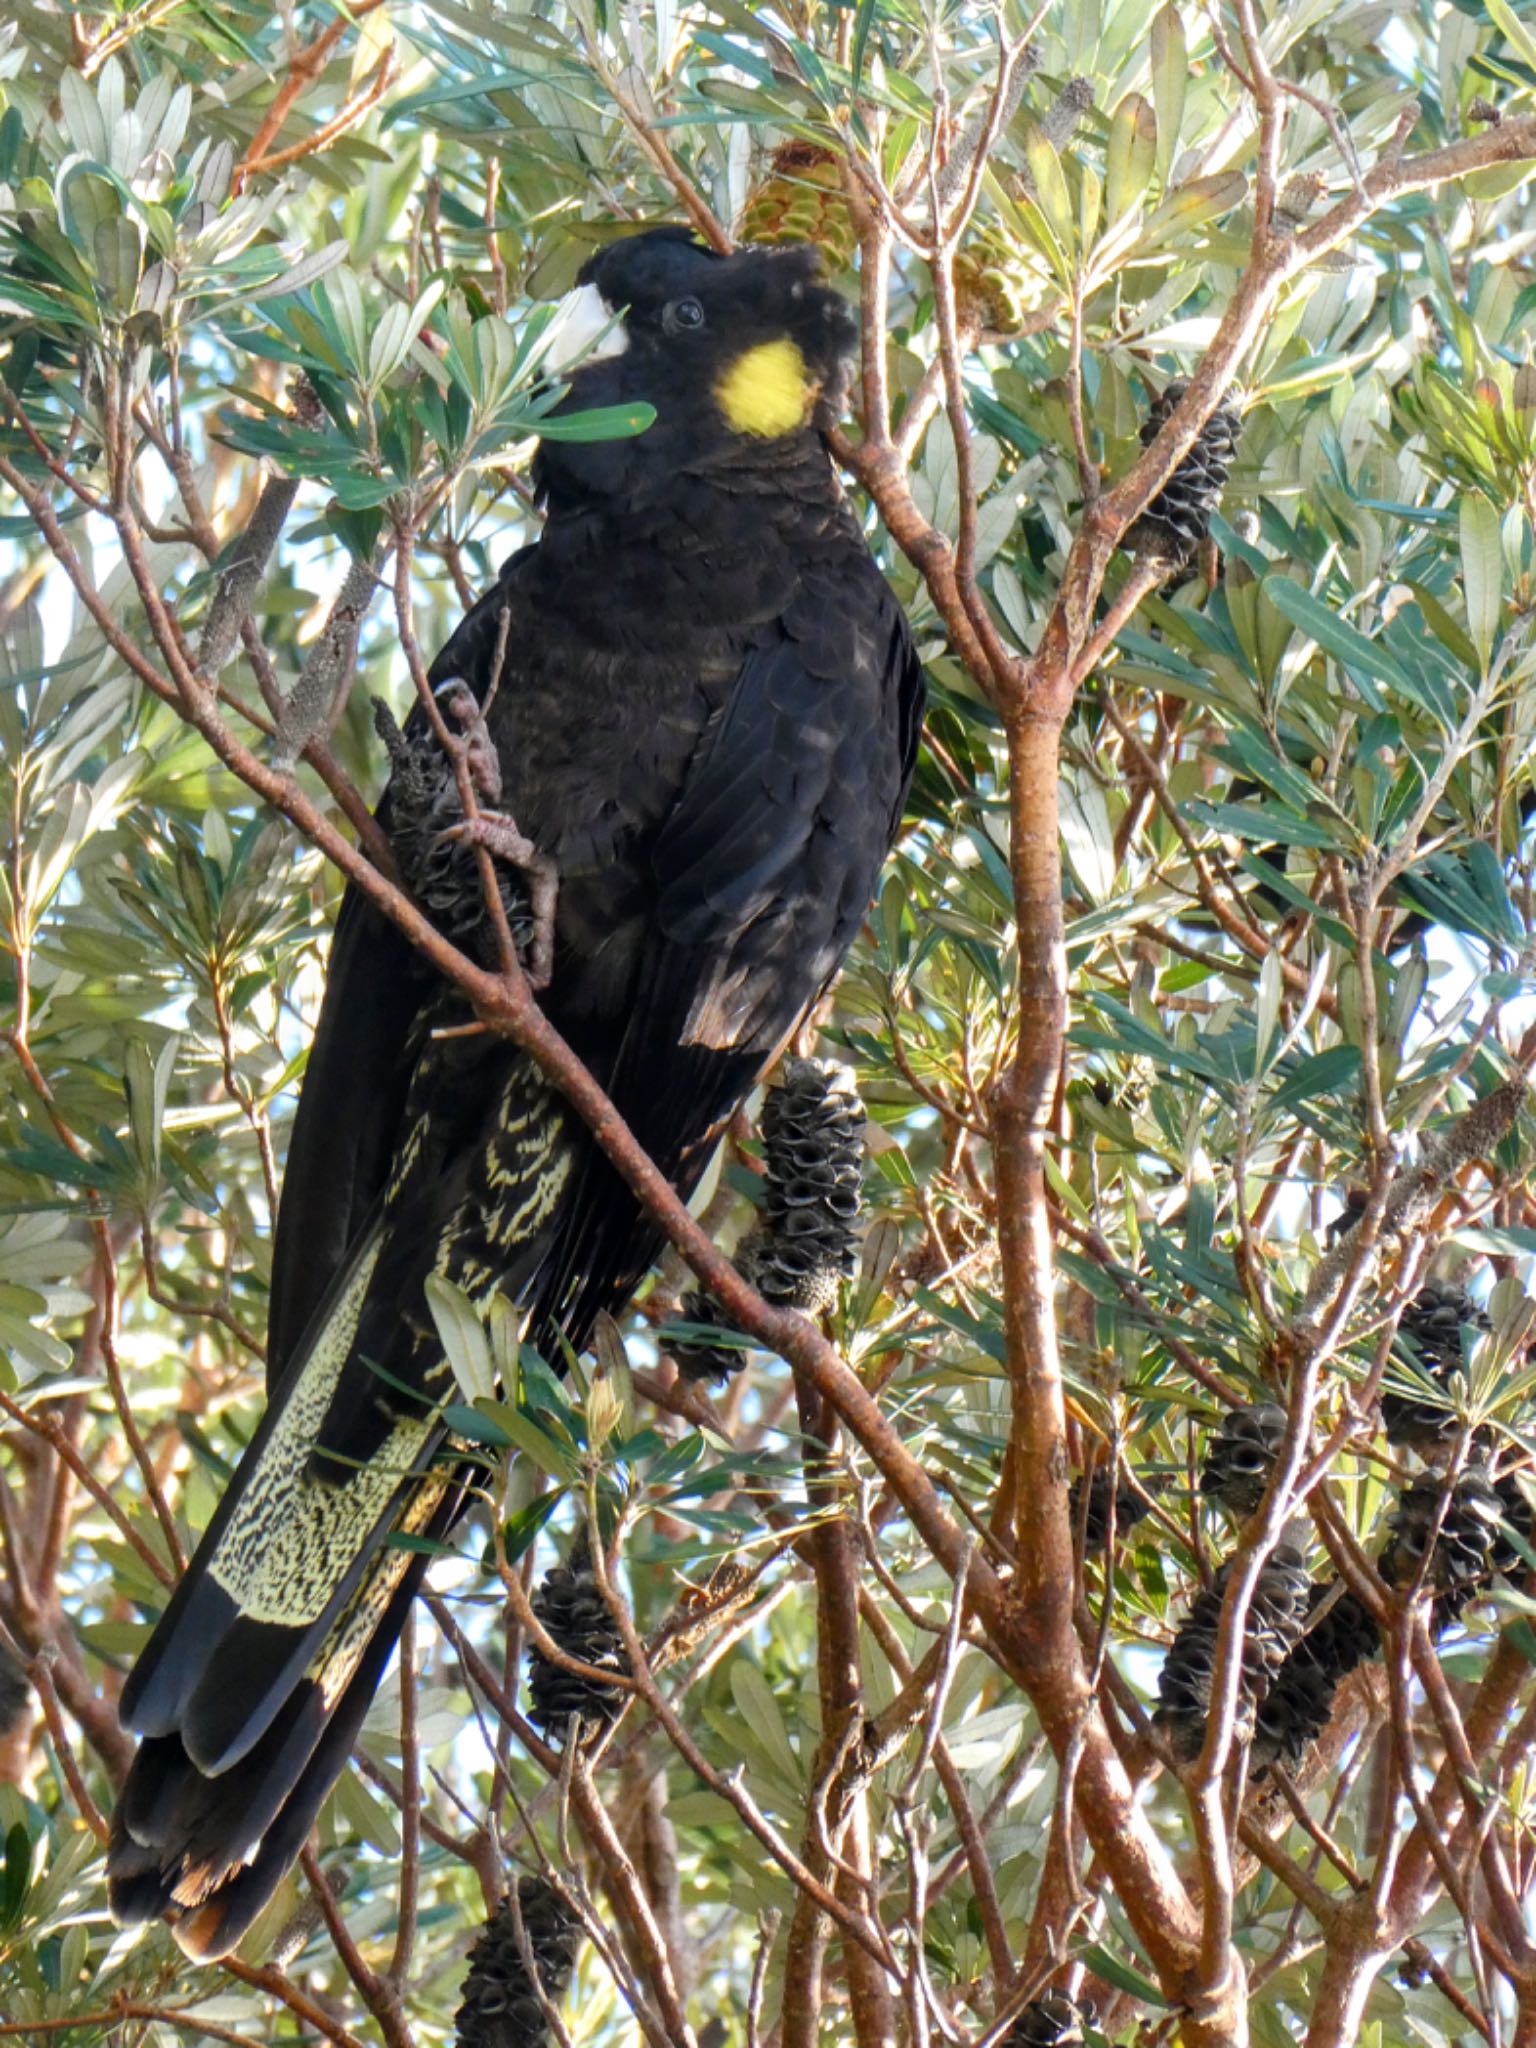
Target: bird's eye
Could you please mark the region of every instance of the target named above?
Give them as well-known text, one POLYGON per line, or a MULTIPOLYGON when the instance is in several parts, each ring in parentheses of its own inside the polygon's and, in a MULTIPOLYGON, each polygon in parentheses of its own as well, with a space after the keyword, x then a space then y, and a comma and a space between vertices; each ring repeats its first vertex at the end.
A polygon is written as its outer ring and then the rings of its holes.
POLYGON ((663 325, 670 334, 700 329, 705 323, 704 308, 696 298, 687 297, 667 304, 663 314, 663 325))

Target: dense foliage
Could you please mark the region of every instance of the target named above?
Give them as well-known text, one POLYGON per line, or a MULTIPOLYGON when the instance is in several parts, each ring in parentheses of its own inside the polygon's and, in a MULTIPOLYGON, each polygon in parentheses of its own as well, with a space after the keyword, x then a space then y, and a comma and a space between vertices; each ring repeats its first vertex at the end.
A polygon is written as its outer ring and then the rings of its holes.
MULTIPOLYGON (((115 13, 13 0, 0 34, 0 2038, 434 2043, 463 2038, 671 2043, 1536 2042, 1530 1462, 1536 932, 1536 197, 1536 15, 1508 0, 1144 7, 1134 0, 1002 6, 364 0, 350 7, 145 0, 115 13), (819 245, 866 317, 863 369, 839 450, 928 661, 933 708, 904 838, 835 1002, 802 1048, 850 1067, 868 1113, 863 1247, 816 1345, 756 1346, 675 1258, 594 1359, 537 1361, 445 1290, 436 1305, 485 1481, 321 1827, 315 1852, 229 1967, 190 1970, 162 1930, 120 1938, 106 1919, 99 1833, 127 1755, 115 1693, 259 1414, 269 1230, 341 877, 387 769, 372 700, 406 711, 414 665, 537 519, 526 470, 553 389, 539 366, 548 305, 621 224, 659 219, 819 245), (639 1689, 626 1701, 550 1661, 548 1641, 639 1689)), ((728 1249, 783 1192, 743 1124, 703 1215, 728 1249)), ((591 437, 644 431, 643 416, 563 421, 591 437)))

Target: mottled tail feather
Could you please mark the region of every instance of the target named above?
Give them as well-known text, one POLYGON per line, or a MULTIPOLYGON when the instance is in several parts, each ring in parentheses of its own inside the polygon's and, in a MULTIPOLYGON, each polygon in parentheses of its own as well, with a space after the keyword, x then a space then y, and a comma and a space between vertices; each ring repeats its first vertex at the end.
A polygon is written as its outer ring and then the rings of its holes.
POLYGON ((417 1555, 410 1562, 339 1701, 326 1713, 316 1713, 318 1694, 313 1684, 300 1689, 279 1721, 238 1766, 215 1777, 199 1772, 174 1734, 142 1742, 118 1803, 107 1861, 109 1903, 116 1922, 130 1926, 164 1916, 182 1950, 195 1961, 214 1961, 234 1949, 257 1918, 301 1849, 329 1792, 344 1769, 428 1560, 417 1555))

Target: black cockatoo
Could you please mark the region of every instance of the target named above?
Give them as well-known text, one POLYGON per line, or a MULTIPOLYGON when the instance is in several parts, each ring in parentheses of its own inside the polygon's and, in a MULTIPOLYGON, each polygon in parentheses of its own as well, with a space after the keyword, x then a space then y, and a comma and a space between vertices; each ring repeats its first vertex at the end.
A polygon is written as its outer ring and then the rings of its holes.
MULTIPOLYGON (((655 423, 629 440, 542 442, 534 473, 547 520, 455 631, 430 672, 444 715, 475 732, 478 778, 529 874, 498 867, 518 929, 556 881, 547 1011, 680 1192, 695 1186, 724 1125, 839 970, 897 828, 918 742, 924 687, 904 616, 871 559, 821 438, 842 402, 856 323, 804 249, 713 255, 680 229, 658 229, 610 244, 586 265, 573 306, 607 331, 573 375, 561 411, 648 402, 655 423)), ((663 1244, 660 1234, 532 1059, 495 1035, 440 1035, 466 1006, 356 889, 341 910, 284 1183, 273 1263, 268 1411, 122 1695, 122 1719, 142 1740, 114 1817, 109 1863, 111 1908, 122 1923, 164 1916, 188 1955, 211 1959, 233 1948, 283 1877, 346 1761, 425 1563, 392 1535, 442 1533, 462 1503, 461 1482, 435 1406, 455 1397, 423 1289, 435 1273, 486 1303, 498 1290, 526 1316, 526 1337, 553 1360, 586 1343, 600 1311, 621 1311, 663 1244)), ((379 811, 409 883, 440 928, 484 955, 488 926, 473 854, 451 837, 456 815, 444 756, 419 708, 390 742, 395 771, 379 811)))

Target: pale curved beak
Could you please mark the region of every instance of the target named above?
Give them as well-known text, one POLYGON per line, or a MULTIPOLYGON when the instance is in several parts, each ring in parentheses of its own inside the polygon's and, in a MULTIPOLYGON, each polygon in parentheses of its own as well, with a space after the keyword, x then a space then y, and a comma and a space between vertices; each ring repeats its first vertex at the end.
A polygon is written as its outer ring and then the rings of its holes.
POLYGON ((545 371, 556 376, 580 362, 599 360, 624 354, 630 342, 621 316, 609 307, 595 284, 586 284, 566 294, 542 336, 541 362, 545 371))

